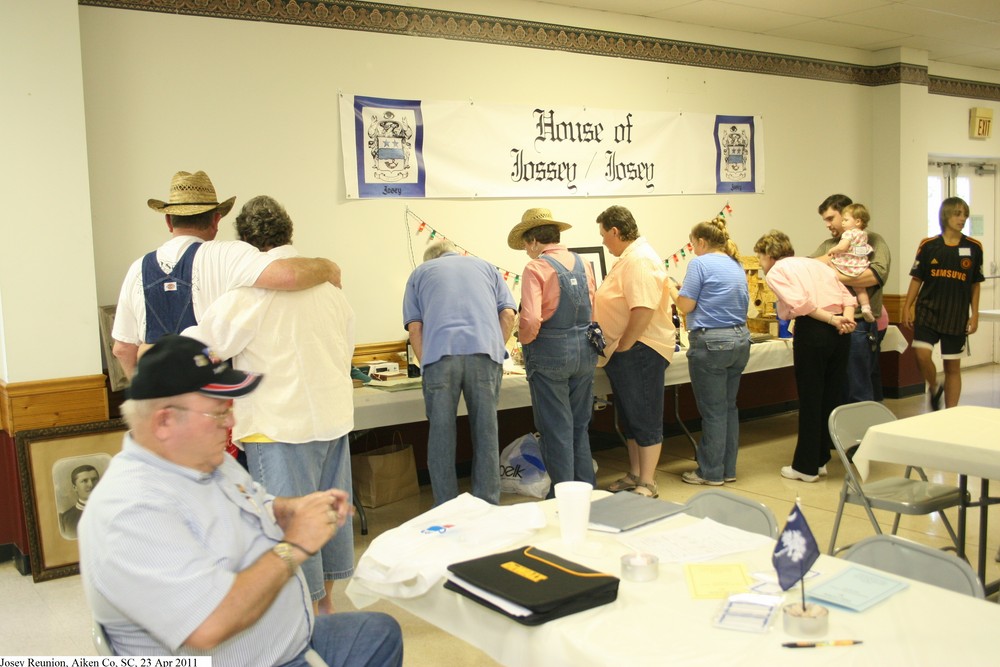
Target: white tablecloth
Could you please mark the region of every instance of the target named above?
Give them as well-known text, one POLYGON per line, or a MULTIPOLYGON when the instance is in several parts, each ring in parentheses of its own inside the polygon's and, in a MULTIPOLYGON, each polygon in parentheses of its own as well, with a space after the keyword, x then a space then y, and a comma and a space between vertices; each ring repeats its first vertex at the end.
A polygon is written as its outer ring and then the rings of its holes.
POLYGON ((863 479, 868 476, 870 460, 925 467, 931 469, 1000 481, 1000 409, 974 406, 959 406, 950 409, 927 413, 874 426, 868 430, 853 458, 854 463, 863 479))
MULTIPOLYGON (((361 387, 354 390, 355 430, 426 421, 423 397, 419 389, 391 392, 370 387, 361 387)), ((750 359, 745 374, 792 366, 792 348, 790 340, 774 340, 752 345, 750 359)), ((531 401, 527 379, 522 375, 504 375, 498 409, 503 410, 531 406, 531 401)), ((686 354, 684 350, 676 352, 664 375, 664 386, 683 384, 689 382, 688 365, 686 354)), ((604 397, 611 393, 610 384, 604 371, 599 368, 595 376, 593 394, 604 397)), ((459 406, 459 416, 468 413, 463 399, 459 406)))
MULTIPOLYGON (((992 629, 1000 626, 1000 605, 913 581, 902 591, 860 614, 831 607, 829 633, 823 638, 863 640, 863 645, 815 650, 781 648, 782 642, 800 640, 784 633, 780 617, 768 632, 760 634, 718 629, 711 622, 722 601, 691 598, 682 564, 661 563, 659 577, 655 582, 638 583, 621 581, 617 602, 534 627, 523 626, 436 584, 425 595, 411 599, 386 599, 484 651, 499 663, 513 667, 605 666, 614 665, 675 665, 717 667, 724 665, 829 665, 916 666, 960 663, 974 665, 996 664, 998 649, 992 629)), ((611 535, 589 531, 587 544, 575 550, 561 545, 553 501, 545 501, 541 504, 548 517, 548 526, 524 542, 599 570, 619 574, 620 556, 629 551, 611 535)), ((716 560, 720 563, 744 563, 748 572, 773 572, 770 546, 716 560)), ((822 555, 814 568, 822 576, 812 579, 812 587, 849 565, 844 560, 822 555)), ((664 531, 691 524, 695 519, 680 515, 652 526, 645 531, 664 531)), ((348 584, 348 595, 369 592, 355 578, 348 584)), ((797 588, 785 596, 794 602, 797 588)))

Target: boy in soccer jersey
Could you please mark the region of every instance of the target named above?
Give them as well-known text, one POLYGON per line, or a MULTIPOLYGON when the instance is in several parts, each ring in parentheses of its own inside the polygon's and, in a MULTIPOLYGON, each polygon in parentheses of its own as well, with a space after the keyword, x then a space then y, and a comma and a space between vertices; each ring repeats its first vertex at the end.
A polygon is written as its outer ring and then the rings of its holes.
POLYGON ((968 335, 975 333, 978 327, 980 285, 985 279, 983 272, 983 250, 980 242, 964 235, 962 231, 970 213, 968 204, 959 197, 951 197, 942 202, 939 212, 941 235, 925 239, 919 244, 916 259, 910 272, 912 278, 903 307, 903 325, 914 329, 913 347, 919 369, 927 385, 932 410, 940 410, 943 393, 945 408, 957 406, 961 390, 960 359, 965 350, 968 335), (931 356, 934 345, 940 342, 945 375, 943 385, 937 382, 937 371, 931 356))

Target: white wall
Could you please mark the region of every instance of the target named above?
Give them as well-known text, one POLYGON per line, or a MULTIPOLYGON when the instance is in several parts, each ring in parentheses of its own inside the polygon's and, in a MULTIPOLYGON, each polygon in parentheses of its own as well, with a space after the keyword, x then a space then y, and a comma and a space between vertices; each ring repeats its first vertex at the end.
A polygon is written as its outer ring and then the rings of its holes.
POLYGON ((94 251, 92 242, 80 46, 79 17, 76 0, 54 0, 42 3, 25 0, 5 0, 0 6, 0 111, 0 199, 3 203, 0 230, 0 381, 17 382, 98 374, 101 369, 95 291, 94 251))
MULTIPOLYGON (((344 267, 345 290, 357 310, 359 343, 403 338, 399 303, 410 267, 404 221, 406 207, 470 251, 502 267, 520 271, 527 257, 506 247, 506 234, 527 207, 549 206, 558 218, 577 225, 563 236, 570 246, 599 245, 594 216, 612 203, 631 207, 642 231, 663 254, 684 245, 691 225, 715 214, 726 202, 725 196, 667 196, 625 199, 346 201, 338 120, 338 92, 402 98, 691 111, 764 116, 766 193, 731 197, 731 232, 746 255, 758 236, 772 227, 788 232, 800 253, 811 252, 826 235, 815 208, 827 194, 844 191, 860 201, 873 201, 876 161, 872 146, 876 88, 455 41, 84 7, 80 11, 98 301, 114 304, 127 264, 167 238, 163 221, 144 204, 149 197, 164 198, 174 170, 207 170, 222 197, 238 195, 236 210, 251 196, 267 193, 283 202, 296 223, 295 243, 304 253, 330 256, 344 267)), ((697 30, 596 12, 568 11, 531 3, 512 3, 504 11, 539 20, 774 51, 790 43, 756 43, 752 36, 697 30)), ((937 125, 966 124, 968 102, 927 96, 928 110, 937 125)), ((799 44, 802 54, 865 62, 869 54, 799 44)), ((932 143, 964 149, 964 141, 950 135, 932 143)), ((898 221, 886 221, 888 237, 898 238, 898 221)), ((896 279, 887 286, 890 294, 904 290, 896 279)), ((900 238, 908 258, 911 243, 900 238)))

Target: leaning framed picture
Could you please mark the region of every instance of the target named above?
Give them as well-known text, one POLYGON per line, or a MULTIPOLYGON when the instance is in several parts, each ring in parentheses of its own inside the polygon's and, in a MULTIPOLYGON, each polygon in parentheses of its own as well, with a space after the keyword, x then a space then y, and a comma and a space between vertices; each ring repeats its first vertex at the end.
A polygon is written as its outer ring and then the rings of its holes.
POLYGON ((79 573, 79 553, 77 543, 77 523, 91 493, 106 471, 114 455, 120 451, 123 434, 127 427, 123 419, 84 424, 22 431, 15 435, 15 445, 29 545, 29 555, 33 579, 38 582, 79 573))
POLYGON ((109 376, 110 389, 115 392, 123 390, 128 385, 128 379, 120 363, 113 353, 114 340, 112 334, 116 312, 116 305, 99 306, 99 317, 100 333, 103 354, 106 362, 109 376))
POLYGON ((607 274, 604 250, 604 246, 595 246, 593 247, 567 248, 571 251, 579 255, 583 261, 589 263, 593 271, 595 279, 595 286, 599 286, 607 274))

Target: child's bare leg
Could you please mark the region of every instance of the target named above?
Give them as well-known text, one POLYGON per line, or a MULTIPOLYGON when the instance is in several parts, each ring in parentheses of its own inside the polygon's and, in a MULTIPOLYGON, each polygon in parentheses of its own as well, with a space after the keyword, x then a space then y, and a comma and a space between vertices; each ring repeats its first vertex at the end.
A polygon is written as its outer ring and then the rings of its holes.
POLYGON ((875 321, 876 318, 872 312, 868 293, 866 288, 851 288, 858 300, 863 317, 865 321, 870 323, 875 321))
POLYGON ((957 407, 962 387, 962 380, 960 370, 960 359, 943 359, 944 375, 944 390, 945 408, 957 407))

